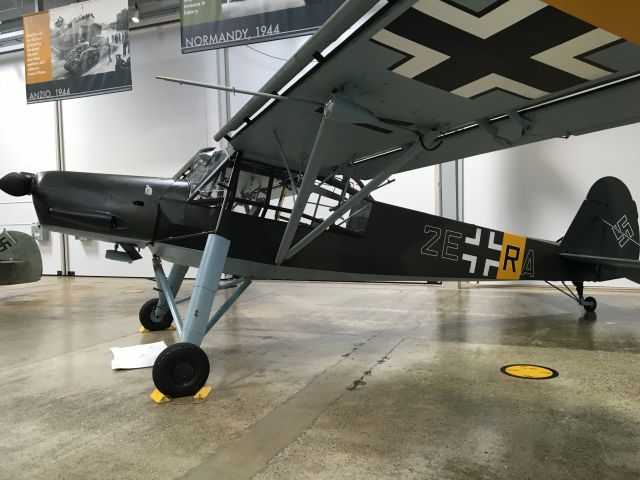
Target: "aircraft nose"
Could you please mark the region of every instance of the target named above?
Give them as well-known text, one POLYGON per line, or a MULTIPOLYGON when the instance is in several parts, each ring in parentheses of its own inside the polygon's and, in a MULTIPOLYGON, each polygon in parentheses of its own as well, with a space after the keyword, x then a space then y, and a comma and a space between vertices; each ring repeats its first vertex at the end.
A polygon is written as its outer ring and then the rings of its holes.
POLYGON ((31 194, 35 175, 30 173, 20 172, 6 174, 0 181, 0 189, 11 196, 18 197, 29 195, 31 194))

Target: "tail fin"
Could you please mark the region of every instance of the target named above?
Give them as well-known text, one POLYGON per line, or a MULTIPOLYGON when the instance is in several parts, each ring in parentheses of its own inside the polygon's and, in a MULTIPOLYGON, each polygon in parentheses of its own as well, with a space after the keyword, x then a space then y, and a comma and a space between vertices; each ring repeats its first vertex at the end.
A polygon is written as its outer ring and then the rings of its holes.
POLYGON ((609 274, 602 276, 609 278, 624 276, 635 281, 640 280, 640 264, 638 260, 640 253, 638 218, 637 208, 626 185, 619 179, 612 177, 604 177, 597 181, 592 187, 560 244, 561 256, 571 260, 605 267, 609 274))
POLYGON ((10 231, 5 231, 0 234, 0 285, 10 285, 35 282, 41 278, 42 272, 42 261, 40 251, 36 242, 31 236, 20 232, 10 231))

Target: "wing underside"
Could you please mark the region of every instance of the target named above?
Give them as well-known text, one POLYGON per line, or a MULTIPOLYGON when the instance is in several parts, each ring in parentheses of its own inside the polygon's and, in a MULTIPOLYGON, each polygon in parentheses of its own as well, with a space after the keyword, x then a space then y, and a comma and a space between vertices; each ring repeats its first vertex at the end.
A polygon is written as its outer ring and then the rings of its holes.
MULTIPOLYGON (((263 91, 308 101, 282 101, 253 98, 216 136, 224 136, 249 159, 283 167, 283 156, 292 170, 303 171, 312 150, 322 118, 324 104, 338 91, 381 121, 376 125, 369 123, 329 125, 322 146, 324 172, 348 162, 414 141, 416 131, 426 132, 435 129, 443 135, 436 151, 424 151, 402 169, 407 170, 549 138, 580 134, 640 121, 640 105, 629 98, 640 98, 640 47, 623 36, 628 32, 608 18, 594 26, 594 17, 562 7, 563 1, 515 0, 403 0, 386 2, 348 38, 328 52, 327 45, 341 35, 350 16, 360 15, 376 1, 351 0, 263 87, 263 91), (292 79, 307 65, 307 73, 292 79)), ((353 177, 369 178, 382 170, 390 158, 359 163, 353 177)), ((640 4, 627 1, 618 16, 640 20, 640 4)))

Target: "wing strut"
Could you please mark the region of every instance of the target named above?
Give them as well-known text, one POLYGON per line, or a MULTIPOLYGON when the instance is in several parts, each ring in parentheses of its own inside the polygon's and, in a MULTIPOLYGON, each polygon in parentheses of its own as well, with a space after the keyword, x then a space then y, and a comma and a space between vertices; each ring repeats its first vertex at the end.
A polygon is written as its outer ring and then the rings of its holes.
POLYGON ((418 140, 413 143, 407 144, 403 150, 403 152, 395 161, 390 164, 355 195, 342 204, 326 219, 289 250, 285 257, 287 259, 291 258, 331 226, 334 222, 355 205, 364 200, 370 193, 381 185, 386 180, 419 154, 424 149, 418 140))
POLYGON ((323 158, 321 154, 322 144, 326 138, 327 123, 328 119, 326 114, 325 114, 320 125, 313 148, 306 167, 302 182, 298 190, 296 201, 293 208, 278 251, 275 260, 276 265, 280 265, 284 259, 290 247, 299 224, 303 213, 314 186, 323 162, 323 158))
POLYGON ((294 180, 292 173, 288 165, 284 151, 282 145, 278 136, 276 130, 273 131, 274 138, 280 154, 283 162, 288 173, 291 184, 291 189, 293 193, 295 202, 297 195, 297 187, 294 180))
POLYGON ((356 194, 338 207, 332 214, 291 249, 291 245, 310 195, 314 190, 316 180, 323 164, 322 151, 322 144, 328 138, 327 129, 338 123, 358 124, 362 123, 375 125, 382 122, 370 112, 341 95, 334 94, 324 107, 323 116, 305 172, 293 209, 278 250, 275 261, 276 265, 281 265, 284 260, 292 257, 328 228, 354 205, 363 200, 393 174, 400 170, 423 150, 429 150, 429 145, 440 136, 440 132, 435 129, 425 134, 419 131, 415 131, 416 137, 414 141, 403 146, 399 149, 400 155, 356 194))

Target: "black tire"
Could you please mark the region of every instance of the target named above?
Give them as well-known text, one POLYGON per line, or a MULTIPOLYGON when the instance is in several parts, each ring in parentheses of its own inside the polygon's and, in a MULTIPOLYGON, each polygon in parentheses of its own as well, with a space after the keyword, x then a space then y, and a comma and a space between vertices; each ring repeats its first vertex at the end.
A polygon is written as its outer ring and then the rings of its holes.
POLYGON ((595 298, 593 297, 586 297, 583 302, 583 306, 586 312, 593 312, 596 310, 597 306, 597 302, 595 298))
POLYGON ((199 347, 190 343, 176 343, 161 352, 154 364, 152 374, 153 381, 157 389, 165 395, 172 398, 177 398, 195 395, 205 384, 210 372, 210 364, 206 353, 199 347))
POLYGON ((171 326, 173 319, 171 312, 167 310, 161 321, 157 321, 153 315, 159 300, 157 299, 152 299, 144 303, 139 312, 139 321, 143 327, 150 331, 162 331, 167 329, 171 326))

